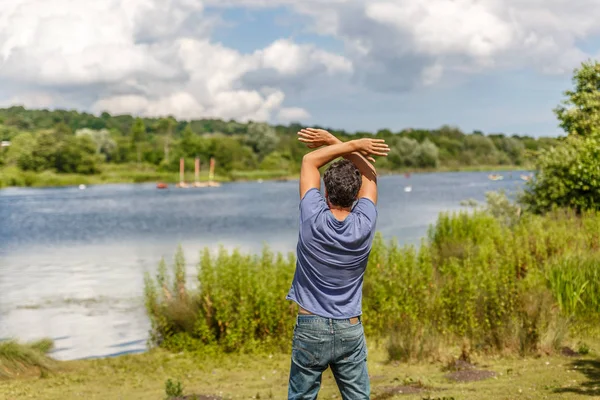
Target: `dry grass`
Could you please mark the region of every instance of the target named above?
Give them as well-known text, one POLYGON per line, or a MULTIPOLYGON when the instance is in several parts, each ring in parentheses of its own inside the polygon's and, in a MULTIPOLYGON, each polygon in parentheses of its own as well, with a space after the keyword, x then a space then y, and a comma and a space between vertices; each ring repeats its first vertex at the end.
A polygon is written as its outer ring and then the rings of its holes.
POLYGON ((51 340, 46 339, 29 344, 21 344, 15 341, 8 341, 0 342, 0 379, 5 379, 23 376, 38 375, 46 376, 51 371, 55 370, 57 363, 45 355, 54 346, 51 340))

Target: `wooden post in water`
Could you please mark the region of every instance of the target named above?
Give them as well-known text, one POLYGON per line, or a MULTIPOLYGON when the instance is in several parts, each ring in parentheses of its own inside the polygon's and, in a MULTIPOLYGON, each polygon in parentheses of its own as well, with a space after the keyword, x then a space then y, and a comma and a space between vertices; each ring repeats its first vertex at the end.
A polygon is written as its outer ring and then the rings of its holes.
POLYGON ((185 166, 185 162, 184 158, 180 158, 180 181, 177 186, 177 187, 182 188, 188 188, 189 186, 185 183, 184 170, 185 166))
POLYGON ((180 158, 180 184, 183 185, 184 183, 185 178, 184 177, 184 173, 185 163, 184 158, 180 158))
POLYGON ((214 157, 211 157, 210 161, 209 178, 209 186, 214 187, 216 187, 221 186, 219 182, 214 182, 214 180, 215 160, 214 157))
POLYGON ((214 178, 214 174, 215 162, 214 157, 211 157, 210 162, 209 177, 209 181, 212 182, 213 182, 214 178))

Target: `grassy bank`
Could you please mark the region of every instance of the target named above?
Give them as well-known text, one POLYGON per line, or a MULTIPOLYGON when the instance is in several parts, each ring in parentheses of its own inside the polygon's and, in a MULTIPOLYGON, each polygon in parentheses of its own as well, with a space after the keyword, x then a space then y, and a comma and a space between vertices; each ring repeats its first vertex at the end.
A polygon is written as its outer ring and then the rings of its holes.
MULTIPOLYGON (((30 171, 23 171, 15 167, 0 168, 0 188, 7 187, 47 187, 89 185, 124 183, 141 183, 158 182, 175 183, 180 181, 179 173, 159 171, 155 166, 149 165, 138 166, 137 164, 125 165, 107 164, 102 167, 101 173, 92 175, 56 173, 51 171, 36 172, 30 171)), ((298 175, 284 170, 256 170, 254 171, 234 171, 224 174, 216 174, 215 180, 219 182, 298 179, 298 175)), ((519 167, 502 165, 501 166, 442 167, 433 169, 410 169, 395 171, 379 171, 382 175, 408 173, 458 172, 513 171, 519 167)), ((193 182, 195 178, 193 172, 189 171, 185 175, 186 182, 193 182)), ((208 172, 201 172, 200 181, 208 181, 208 172)))
MULTIPOLYGON (((161 350, 154 350, 149 353, 108 359, 75 361, 61 363, 61 372, 50 374, 43 378, 31 378, 0 381, 0 398, 10 400, 34 398, 40 400, 119 399, 135 400, 164 399, 166 380, 181 383, 184 395, 215 395, 225 399, 287 399, 287 383, 290 359, 288 354, 281 353, 239 354, 197 354, 188 353, 174 354, 161 350)), ((592 356, 567 357, 562 355, 546 356, 539 358, 482 358, 470 360, 476 372, 466 374, 462 378, 477 378, 479 374, 489 378, 481 381, 454 381, 450 376, 457 378, 457 374, 448 369, 448 362, 409 364, 388 363, 386 352, 371 345, 368 363, 372 386, 373 400, 396 399, 414 400, 452 398, 458 400, 503 399, 589 399, 600 395, 600 360, 592 356)), ((324 376, 320 399, 339 399, 339 393, 329 370, 324 376)))

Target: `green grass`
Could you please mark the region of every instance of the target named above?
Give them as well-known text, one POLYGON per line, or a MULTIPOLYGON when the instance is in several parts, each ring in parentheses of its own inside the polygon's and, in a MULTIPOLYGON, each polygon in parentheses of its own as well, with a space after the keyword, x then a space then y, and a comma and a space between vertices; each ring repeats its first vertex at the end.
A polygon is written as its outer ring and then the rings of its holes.
MULTIPOLYGON (((105 359, 76 361, 61 363, 61 372, 42 379, 32 377, 0 382, 0 398, 10 400, 34 398, 40 400, 118 399, 137 400, 165 398, 165 382, 181 382, 185 395, 219 395, 226 399, 286 399, 290 359, 289 353, 228 354, 216 353, 188 353, 174 354, 161 350, 154 350, 149 353, 105 359)), ((388 363, 386 352, 370 344, 368 365, 371 381, 373 400, 394 399, 421 400, 425 398, 452 398, 463 400, 498 399, 590 399, 600 395, 600 362, 596 353, 583 357, 543 356, 538 358, 492 357, 476 357, 472 361, 480 369, 495 371, 496 378, 477 382, 459 383, 447 380, 445 368, 447 360, 430 363, 388 363), (424 391, 418 394, 389 396, 390 389, 406 385, 422 386, 424 391)), ((339 399, 339 393, 331 373, 327 371, 324 376, 319 399, 339 399)), ((598 343, 594 343, 593 350, 598 349, 598 343)), ((455 357, 461 353, 455 348, 455 357)))
POLYGON ((0 342, 0 378, 11 378, 23 375, 36 374, 46 374, 56 368, 56 362, 45 355, 53 348, 53 342, 47 338, 30 344, 21 344, 15 341, 6 341, 0 342))

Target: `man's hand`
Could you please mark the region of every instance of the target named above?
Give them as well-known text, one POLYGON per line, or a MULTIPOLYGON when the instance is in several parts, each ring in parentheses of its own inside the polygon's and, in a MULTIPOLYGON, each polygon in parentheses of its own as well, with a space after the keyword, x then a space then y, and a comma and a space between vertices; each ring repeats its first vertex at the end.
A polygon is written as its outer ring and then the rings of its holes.
POLYGON ((305 128, 298 132, 298 140, 304 143, 306 143, 308 148, 313 149, 321 147, 327 145, 331 145, 340 143, 342 142, 329 132, 323 129, 305 128))
POLYGON ((370 156, 387 156, 390 150, 389 146, 386 144, 384 139, 374 139, 365 138, 352 141, 356 143, 356 150, 364 156, 371 158, 370 156))

